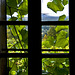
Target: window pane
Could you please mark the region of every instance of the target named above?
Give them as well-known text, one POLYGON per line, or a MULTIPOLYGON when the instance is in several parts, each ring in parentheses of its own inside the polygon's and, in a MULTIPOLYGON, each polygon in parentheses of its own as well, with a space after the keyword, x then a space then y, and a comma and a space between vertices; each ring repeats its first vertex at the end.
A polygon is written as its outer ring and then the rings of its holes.
POLYGON ((42 46, 41 44, 42 48, 43 49, 52 49, 50 50, 55 49, 64 49, 68 50, 69 48, 69 26, 67 25, 44 25, 41 27, 42 31, 41 33, 42 37, 41 40, 42 38, 42 46))
POLYGON ((70 75, 69 64, 69 58, 43 58, 42 61, 42 75, 70 75))
POLYGON ((26 25, 7 25, 7 48, 10 49, 28 49, 28 26, 26 25))
POLYGON ((8 59, 7 66, 9 70, 9 75, 28 75, 28 58, 15 58, 11 57, 13 58, 8 58, 7 61, 8 59))
POLYGON ((63 20, 68 21, 69 19, 69 0, 41 0, 41 21, 58 21, 59 20, 60 21, 65 21, 63 20), (60 16, 62 16, 62 19, 60 20, 59 19, 60 16))
POLYGON ((6 9, 7 15, 6 13, 7 19, 7 21, 28 21, 28 0, 12 0, 14 1, 10 0, 6 0, 6 5, 7 3, 6 9))

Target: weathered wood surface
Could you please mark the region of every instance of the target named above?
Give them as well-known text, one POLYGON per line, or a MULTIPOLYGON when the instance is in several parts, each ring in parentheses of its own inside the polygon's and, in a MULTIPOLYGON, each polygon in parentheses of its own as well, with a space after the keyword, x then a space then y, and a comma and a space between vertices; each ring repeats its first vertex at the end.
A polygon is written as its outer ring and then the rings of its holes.
POLYGON ((7 51, 2 51, 2 49, 6 49, 6 26, 4 25, 0 25, 0 53, 4 53, 3 52, 5 53, 7 51))
POLYGON ((0 21, 5 21, 5 0, 0 0, 0 21))
MULTIPOLYGON (((6 66, 7 68, 7 61, 5 57, 3 58, 1 57, 1 53, 6 53, 6 51, 2 51, 2 49, 6 49, 6 39, 5 41, 6 37, 5 34, 6 36, 6 26, 4 25, 0 25, 0 75, 7 75, 6 71, 7 72, 6 66)), ((5 21, 5 0, 0 0, 0 21, 5 21)), ((4 56, 5 56, 5 55, 4 54, 4 56)))
POLYGON ((7 75, 7 71, 6 66, 7 66, 6 62, 6 58, 0 58, 0 75, 7 75))

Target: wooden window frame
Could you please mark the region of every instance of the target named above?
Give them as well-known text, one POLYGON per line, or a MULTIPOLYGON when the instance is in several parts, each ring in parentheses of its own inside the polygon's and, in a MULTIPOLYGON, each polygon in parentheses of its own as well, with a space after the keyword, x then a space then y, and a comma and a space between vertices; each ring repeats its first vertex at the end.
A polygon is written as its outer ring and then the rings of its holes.
MULTIPOLYGON (((71 59, 72 52, 71 43, 70 41, 70 47, 69 51, 71 51, 67 54, 68 53, 64 54, 60 53, 56 54, 57 53, 53 54, 42 54, 41 51, 42 51, 41 46, 41 26, 44 25, 61 25, 61 24, 65 25, 69 25, 69 30, 71 30, 72 21, 71 17, 73 16, 70 14, 69 15, 69 21, 48 21, 44 22, 46 21, 41 21, 41 6, 40 8, 41 4, 41 0, 38 0, 36 4, 36 0, 30 1, 32 0, 28 0, 28 21, 6 21, 6 9, 5 7, 7 6, 3 7, 1 6, 4 5, 5 2, 5 6, 6 4, 5 0, 1 0, 0 1, 0 3, 1 1, 0 6, 1 11, 0 16, 1 14, 0 19, 0 25, 1 25, 5 26, 3 28, 7 25, 12 25, 10 24, 17 25, 26 25, 24 24, 28 25, 28 54, 23 53, 23 54, 21 53, 17 53, 13 54, 15 53, 10 54, 12 53, 7 53, 7 49, 8 51, 7 47, 3 45, 2 47, 4 47, 0 49, 0 51, 3 50, 1 51, 6 51, 6 53, 0 53, 0 55, 2 59, 3 60, 0 60, 1 63, 0 64, 2 64, 2 61, 5 61, 6 63, 5 63, 1 66, 7 66, 7 62, 7 61, 5 59, 5 58, 14 57, 28 57, 28 75, 34 75, 36 72, 38 75, 42 75, 42 58, 52 58, 56 57, 58 58, 62 57, 60 58, 64 57, 64 58, 68 57, 70 60, 70 65, 72 64, 72 59, 71 61, 72 57, 71 59), (33 6, 36 6, 36 9, 34 9, 35 7, 33 6), (2 2, 4 1, 4 3, 2 2)), ((4 70, 2 71, 1 69, 3 67, 0 67, 0 71, 0 75, 5 75, 7 72, 7 75, 8 75, 7 69, 4 73, 3 71, 6 70, 3 68, 4 70)), ((71 65, 70 68, 70 75, 72 75, 71 72, 72 74, 72 70, 71 65)), ((2 38, 5 39, 5 44, 7 44, 6 42, 7 38, 2 38)), ((69 9, 70 7, 71 1, 69 1, 69 9)), ((6 34, 3 35, 6 37, 6 34)), ((68 10, 71 11, 71 9, 68 10)), ((6 31, 3 32, 6 33, 6 31)), ((2 43, 2 42, 0 43, 1 45, 2 43)), ((15 48, 14 50, 16 51, 16 50, 15 48)), ((18 50, 20 49, 17 49, 17 51, 18 50)), ((1 35, 0 37, 1 39, 1 35)), ((69 40, 71 41, 71 39, 69 40)))

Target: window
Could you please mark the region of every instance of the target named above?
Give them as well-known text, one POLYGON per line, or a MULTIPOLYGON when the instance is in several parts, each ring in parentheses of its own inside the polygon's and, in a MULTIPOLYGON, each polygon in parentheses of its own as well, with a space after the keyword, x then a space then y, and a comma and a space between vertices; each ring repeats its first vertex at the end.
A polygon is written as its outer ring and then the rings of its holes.
POLYGON ((70 65, 69 60, 70 62, 70 57, 69 53, 70 55, 69 40, 69 26, 70 28, 69 21, 69 0, 65 0, 65 3, 63 0, 61 1, 55 0, 57 1, 53 0, 41 0, 41 22, 42 20, 41 25, 41 45, 42 61, 42 75, 70 75, 70 65))
POLYGON ((0 27, 0 53, 1 57, 0 64, 0 75, 17 75, 19 74, 24 75, 24 74, 28 75, 28 18, 25 16, 28 16, 28 0, 6 0, 6 3, 5 0, 0 0, 0 21, 5 21, 3 22, 1 22, 0 27), (3 5, 4 3, 4 7, 3 5), (2 24, 4 23, 4 25, 2 24))
MULTIPOLYGON (((71 23, 71 19, 69 19, 69 16, 71 16, 67 13, 67 19, 65 14, 55 17, 53 15, 53 17, 48 14, 42 13, 43 10, 41 5, 42 1, 45 3, 44 0, 37 0, 39 1, 33 0, 35 1, 27 0, 6 0, 6 3, 5 0, 0 0, 0 22, 0 54, 1 58, 0 63, 0 75, 12 75, 10 74, 16 75, 20 74, 21 75, 31 75, 35 74, 42 75, 49 75, 47 74, 55 75, 53 74, 62 75, 67 75, 71 74, 72 70, 71 69, 71 56, 70 58, 71 52, 71 48, 69 44, 69 43, 71 39, 69 39, 70 33, 70 29, 72 24, 71 23), (47 30, 48 32, 50 30, 49 34, 52 31, 53 33, 53 36, 52 33, 47 36, 40 33, 43 31, 43 26, 44 28, 45 26, 46 30, 44 29, 47 35, 47 30), (64 39, 66 41, 65 44, 61 45, 61 43, 64 39), (50 29, 49 27, 54 28, 53 31, 51 30, 50 29), (50 39, 52 42, 52 44, 50 44, 50 39), (54 30, 56 32, 53 32, 54 30), (55 33, 58 32, 58 34, 55 33), (62 36, 64 35, 65 33, 65 36, 62 36), (48 28, 48 30, 46 29, 48 28), (62 41, 60 42, 58 41, 62 41), (37 8, 34 8, 35 7, 37 8), (47 25, 47 28, 46 27, 47 25), (62 34, 63 32, 63 35, 62 34)), ((68 3, 68 1, 70 6, 70 4, 69 0, 62 0, 62 2, 57 0, 47 0, 48 3, 46 4, 49 9, 47 10, 51 9, 51 11, 55 14, 59 11, 63 11, 63 9, 68 3), (49 5, 53 4, 52 5, 52 6, 49 5), (59 6, 58 4, 59 2, 59 6), (59 7, 60 5, 60 9, 59 7), (58 9, 55 9, 56 8, 58 9)))

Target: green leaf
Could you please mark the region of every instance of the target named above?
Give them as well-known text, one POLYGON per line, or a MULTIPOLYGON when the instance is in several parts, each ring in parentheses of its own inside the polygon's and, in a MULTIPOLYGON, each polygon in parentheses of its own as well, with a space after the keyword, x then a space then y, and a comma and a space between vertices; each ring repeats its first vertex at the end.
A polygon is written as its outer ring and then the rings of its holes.
POLYGON ((20 15, 24 15, 28 14, 28 0, 24 0, 20 5, 18 8, 19 10, 20 15))
POLYGON ((20 31, 25 28, 25 25, 15 25, 16 29, 20 31))
POLYGON ((11 71, 10 69, 11 73, 13 71, 17 71, 17 65, 13 63, 14 65, 13 64, 11 71))
POLYGON ((18 4, 23 0, 16 0, 17 4, 18 4))
POLYGON ((50 47, 53 46, 54 46, 54 41, 55 41, 54 37, 49 36, 47 40, 48 42, 49 40, 50 47))
POLYGON ((17 5, 16 0, 11 1, 13 0, 6 0, 7 4, 7 15, 11 15, 15 13, 13 12, 17 12, 17 5))
POLYGON ((61 64, 60 63, 59 68, 63 68, 63 65, 61 64))
POLYGON ((60 30, 68 29, 70 27, 68 25, 62 26, 64 25, 59 26, 59 25, 55 28, 56 32, 62 31, 60 30))
POLYGON ((60 16, 58 21, 64 21, 66 17, 66 15, 61 15, 63 16, 60 16))
POLYGON ((28 45, 28 31, 24 30, 21 30, 20 33, 22 36, 22 41, 26 44, 28 45))
POLYGON ((59 12, 59 8, 52 2, 48 2, 47 5, 47 7, 54 11, 56 14, 58 10, 59 12))
POLYGON ((63 0, 62 2, 64 6, 68 4, 68 0, 63 0))
POLYGON ((49 41, 43 41, 42 44, 43 45, 47 48, 51 47, 50 46, 49 41))
POLYGON ((11 1, 13 0, 7 0, 7 6, 15 8, 17 8, 17 4, 16 0, 11 1))
POLYGON ((11 75, 16 75, 16 71, 11 71, 11 75))
MULTIPOLYGON (((42 70, 45 70, 43 71, 45 72, 41 71, 43 72, 41 73, 46 73, 47 70, 48 72, 48 74, 46 75, 68 75, 69 73, 69 66, 68 68, 69 64, 68 63, 67 68, 62 64, 60 64, 65 62, 65 64, 67 59, 69 63, 69 59, 67 58, 43 58, 42 61, 42 70), (50 64, 50 62, 51 62, 51 63, 50 64)), ((43 75, 44 74, 42 74, 42 75, 43 75)))
POLYGON ((63 5, 62 5, 60 0, 53 0, 52 2, 48 2, 47 5, 47 7, 54 11, 56 14, 57 12, 58 11, 62 11, 64 9, 63 5))
POLYGON ((62 30, 63 31, 59 31, 61 32, 57 34, 57 40, 55 46, 64 48, 67 44, 68 45, 69 42, 66 37, 67 32, 66 32, 62 30))
POLYGON ((8 15, 12 16, 11 15, 15 13, 13 12, 17 12, 17 9, 11 8, 10 9, 7 5, 7 15, 8 15), (10 13, 10 11, 11 11, 11 12, 10 13))
POLYGON ((28 75, 28 72, 21 72, 17 75, 28 75))

